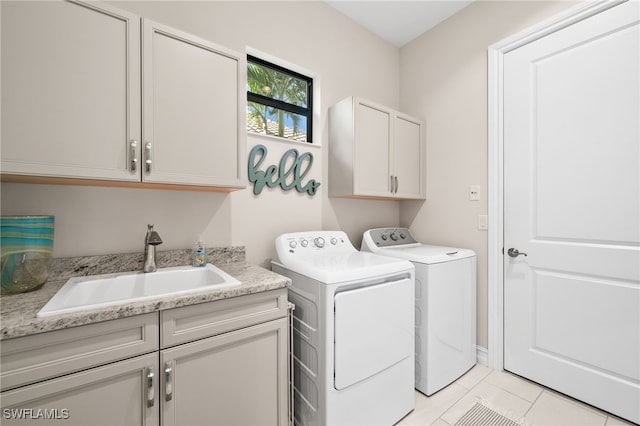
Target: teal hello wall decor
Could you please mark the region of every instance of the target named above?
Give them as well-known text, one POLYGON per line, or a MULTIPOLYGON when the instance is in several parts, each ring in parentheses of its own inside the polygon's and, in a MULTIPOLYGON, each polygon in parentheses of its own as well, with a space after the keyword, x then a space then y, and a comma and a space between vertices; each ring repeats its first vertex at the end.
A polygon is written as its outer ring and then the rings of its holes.
POLYGON ((279 186, 285 191, 295 189, 301 193, 305 192, 311 196, 315 196, 320 183, 312 179, 305 184, 302 182, 309 172, 313 163, 313 155, 308 152, 301 154, 295 149, 290 149, 283 154, 278 165, 273 164, 269 166, 264 170, 260 170, 260 167, 266 158, 268 150, 264 145, 255 145, 250 152, 248 163, 248 173, 249 181, 254 184, 253 194, 257 195, 260 194, 265 185, 271 188, 279 186), (290 157, 292 160, 287 167, 290 157), (286 183, 288 179, 291 183, 286 183))

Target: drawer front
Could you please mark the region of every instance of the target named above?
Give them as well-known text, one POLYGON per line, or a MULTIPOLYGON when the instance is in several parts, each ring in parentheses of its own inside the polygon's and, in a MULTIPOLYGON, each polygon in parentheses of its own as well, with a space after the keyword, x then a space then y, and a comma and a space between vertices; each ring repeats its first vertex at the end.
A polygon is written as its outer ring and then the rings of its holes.
POLYGON ((160 313, 162 326, 161 341, 161 347, 164 348, 230 331, 287 316, 287 289, 279 289, 265 292, 167 310, 160 313))
POLYGON ((158 313, 151 313, 143 315, 76 327, 2 341, 1 352, 1 390, 6 390, 80 370, 157 350, 159 346, 158 313))

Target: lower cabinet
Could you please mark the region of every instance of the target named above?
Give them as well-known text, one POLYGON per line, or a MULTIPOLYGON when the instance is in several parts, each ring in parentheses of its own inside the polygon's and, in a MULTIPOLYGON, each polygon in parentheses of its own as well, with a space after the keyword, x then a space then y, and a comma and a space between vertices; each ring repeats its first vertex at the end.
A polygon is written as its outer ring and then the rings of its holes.
POLYGON ((285 425, 287 420, 287 334, 287 319, 283 318, 277 320, 161 351, 161 401, 163 426, 202 425, 285 425))
POLYGON ((147 404, 145 395, 157 393, 157 384, 153 383, 149 386, 147 376, 153 372, 151 366, 157 365, 157 353, 153 353, 49 380, 2 393, 1 397, 2 409, 2 425, 62 424, 71 426, 102 425, 159 425, 159 410, 153 405, 147 404))
POLYGON ((1 378, 12 378, 15 387, 8 389, 4 386, 0 397, 2 425, 46 424, 83 425, 287 425, 289 404, 288 395, 288 311, 286 289, 282 289, 169 310, 144 316, 146 324, 133 324, 130 318, 2 341, 1 378), (121 348, 126 346, 149 350, 141 341, 156 342, 156 349, 150 352, 105 363, 105 353, 122 354, 121 348), (47 348, 54 341, 71 348, 53 357, 47 348), (122 338, 133 334, 122 330, 140 330, 140 338, 122 338), (157 343, 165 325, 170 329, 162 343, 157 343), (95 355, 101 364, 86 369, 95 355), (155 339, 145 339, 150 330, 156 330, 155 339), (47 366, 55 367, 57 376, 53 378, 47 366), (102 338, 96 339, 95 331, 100 329, 102 338), (83 362, 70 362, 75 358, 83 362), (39 370, 38 375, 28 373, 39 370), (96 350, 96 340, 101 341, 96 350))

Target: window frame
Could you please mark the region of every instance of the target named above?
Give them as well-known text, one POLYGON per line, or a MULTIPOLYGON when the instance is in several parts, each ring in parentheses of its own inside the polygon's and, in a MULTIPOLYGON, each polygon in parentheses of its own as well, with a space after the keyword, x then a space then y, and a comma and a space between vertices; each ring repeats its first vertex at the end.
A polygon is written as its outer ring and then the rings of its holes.
MULTIPOLYGON (((313 126, 313 78, 255 56, 247 53, 247 64, 252 63, 271 69, 277 72, 291 76, 307 83, 307 107, 303 107, 259 94, 254 93, 247 89, 247 102, 254 102, 295 114, 301 115, 306 118, 306 141, 297 141, 301 143, 313 143, 313 136, 312 132, 313 126)), ((279 138, 291 141, 296 141, 293 139, 282 137, 279 138)), ((256 132, 250 133, 262 134, 256 132)))

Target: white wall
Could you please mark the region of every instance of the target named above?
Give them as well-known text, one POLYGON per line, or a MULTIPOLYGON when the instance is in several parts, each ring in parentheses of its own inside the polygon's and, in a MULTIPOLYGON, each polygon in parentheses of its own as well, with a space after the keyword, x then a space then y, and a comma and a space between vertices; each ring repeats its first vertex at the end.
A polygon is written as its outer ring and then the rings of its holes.
POLYGON ((427 118, 427 202, 403 202, 401 206, 401 225, 410 227, 418 239, 432 243, 473 249, 478 254, 477 330, 478 344, 486 349, 488 340, 487 309, 487 231, 477 230, 477 218, 479 214, 487 214, 487 52, 488 46, 558 13, 576 3, 566 1, 546 2, 542 1, 476 1, 460 12, 405 46, 401 50, 401 109, 411 114, 427 118), (469 185, 480 185, 481 201, 469 201, 469 185))
POLYGON ((153 223, 165 242, 159 249, 190 248, 199 234, 209 246, 246 245, 248 261, 267 266, 274 252, 273 241, 279 233, 318 229, 344 229, 358 247, 363 230, 373 227, 399 224, 399 202, 390 202, 329 199, 327 195, 327 110, 329 106, 350 95, 357 95, 397 108, 399 104, 399 50, 370 33, 322 2, 169 1, 111 2, 116 6, 204 38, 244 54, 248 48, 263 52, 313 74, 317 91, 315 101, 314 146, 288 143, 251 135, 247 139, 247 152, 259 142, 269 149, 265 165, 277 163, 283 152, 292 147, 314 155, 314 165, 309 177, 322 183, 315 197, 293 191, 284 192, 279 188, 265 188, 258 197, 252 194, 252 187, 229 194, 155 190, 2 183, 2 214, 54 214, 56 218, 54 257, 141 251, 147 223, 153 223))

